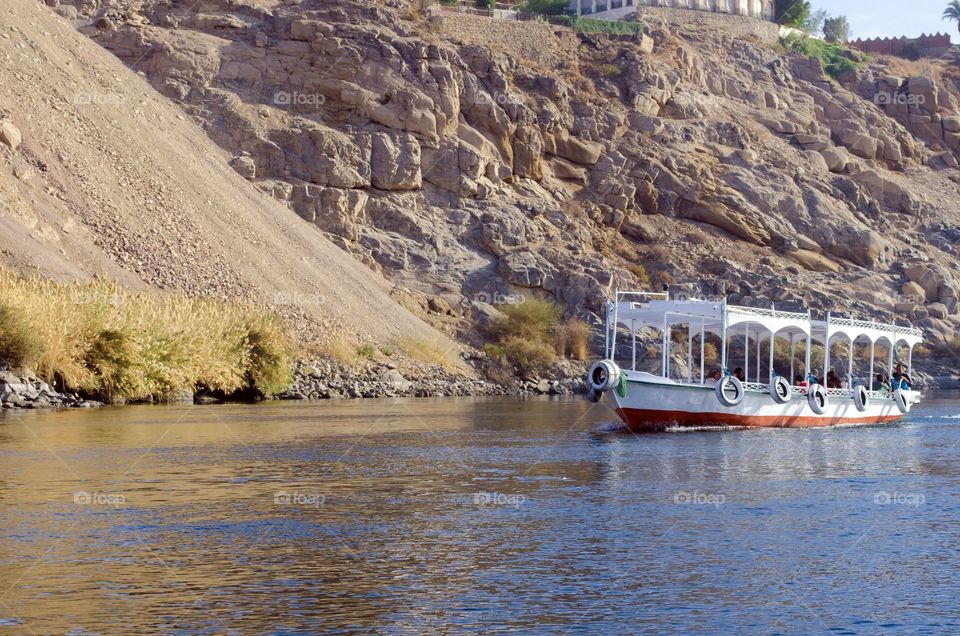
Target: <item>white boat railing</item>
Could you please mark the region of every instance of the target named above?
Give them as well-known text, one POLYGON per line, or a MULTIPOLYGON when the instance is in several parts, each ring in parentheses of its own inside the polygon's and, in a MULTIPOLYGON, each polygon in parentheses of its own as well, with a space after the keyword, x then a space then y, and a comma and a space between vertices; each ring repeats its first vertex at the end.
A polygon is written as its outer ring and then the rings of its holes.
POLYGON ((767 309, 732 305, 727 305, 728 312, 735 312, 741 314, 762 317, 766 317, 782 319, 807 320, 810 316, 806 313, 788 312, 774 309, 776 308, 767 309))
POLYGON ((891 324, 886 324, 869 321, 860 320, 845 318, 839 318, 830 316, 830 325, 835 326, 848 327, 856 329, 871 329, 879 331, 886 331, 898 335, 903 335, 920 337, 924 336, 922 330, 916 328, 891 324))

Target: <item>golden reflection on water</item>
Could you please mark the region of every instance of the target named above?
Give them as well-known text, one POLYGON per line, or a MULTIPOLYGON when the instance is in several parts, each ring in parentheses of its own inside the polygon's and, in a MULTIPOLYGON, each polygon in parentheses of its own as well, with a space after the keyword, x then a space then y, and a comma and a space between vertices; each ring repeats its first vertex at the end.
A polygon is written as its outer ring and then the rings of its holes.
MULTIPOLYGON (((0 633, 60 633, 72 630, 105 633, 225 633, 373 631, 451 631, 574 627, 587 619, 600 630, 632 625, 640 620, 629 595, 658 589, 669 574, 632 555, 678 533, 716 532, 718 510, 685 519, 690 510, 670 504, 678 487, 722 490, 730 502, 758 504, 813 483, 885 473, 921 474, 944 463, 920 459, 922 429, 916 425, 823 431, 737 431, 639 436, 596 432, 616 417, 607 409, 581 400, 445 400, 441 399, 118 408, 84 411, 2 413, 0 423, 0 633)), ((713 557, 696 560, 695 568, 730 568, 713 557)), ((715 594, 731 594, 729 585, 711 584, 715 594)), ((726 519, 733 529, 744 521, 726 519)))

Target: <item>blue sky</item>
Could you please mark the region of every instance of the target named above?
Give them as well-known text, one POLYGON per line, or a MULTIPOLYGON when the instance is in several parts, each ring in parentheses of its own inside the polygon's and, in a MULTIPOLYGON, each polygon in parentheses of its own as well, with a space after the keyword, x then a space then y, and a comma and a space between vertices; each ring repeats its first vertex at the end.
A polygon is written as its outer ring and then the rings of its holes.
POLYGON ((822 0, 812 0, 815 9, 825 9, 829 14, 847 16, 853 31, 853 39, 860 38, 892 36, 917 36, 923 33, 949 32, 954 43, 960 42, 960 36, 955 22, 941 20, 941 15, 949 0, 836 0, 829 2, 822 0))

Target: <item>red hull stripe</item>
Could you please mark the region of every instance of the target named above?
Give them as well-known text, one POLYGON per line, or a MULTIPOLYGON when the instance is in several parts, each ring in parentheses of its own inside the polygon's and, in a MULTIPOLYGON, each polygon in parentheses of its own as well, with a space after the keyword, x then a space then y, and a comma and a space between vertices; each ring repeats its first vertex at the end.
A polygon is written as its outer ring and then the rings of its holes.
POLYGON ((892 422, 902 418, 900 414, 859 418, 851 417, 836 418, 812 416, 752 416, 729 413, 696 413, 677 411, 621 408, 617 412, 632 430, 654 430, 672 426, 733 426, 767 428, 790 428, 823 427, 842 425, 866 425, 892 422))

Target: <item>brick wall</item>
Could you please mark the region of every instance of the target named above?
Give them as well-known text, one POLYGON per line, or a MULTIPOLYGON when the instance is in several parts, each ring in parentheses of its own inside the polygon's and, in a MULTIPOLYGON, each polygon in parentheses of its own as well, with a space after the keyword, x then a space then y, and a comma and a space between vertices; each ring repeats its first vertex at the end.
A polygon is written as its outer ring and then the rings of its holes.
POLYGON ((949 34, 941 34, 929 35, 925 34, 918 38, 878 38, 864 40, 860 39, 850 42, 851 46, 869 54, 902 56, 908 47, 919 49, 921 55, 934 57, 942 55, 951 45, 951 38, 949 34))

